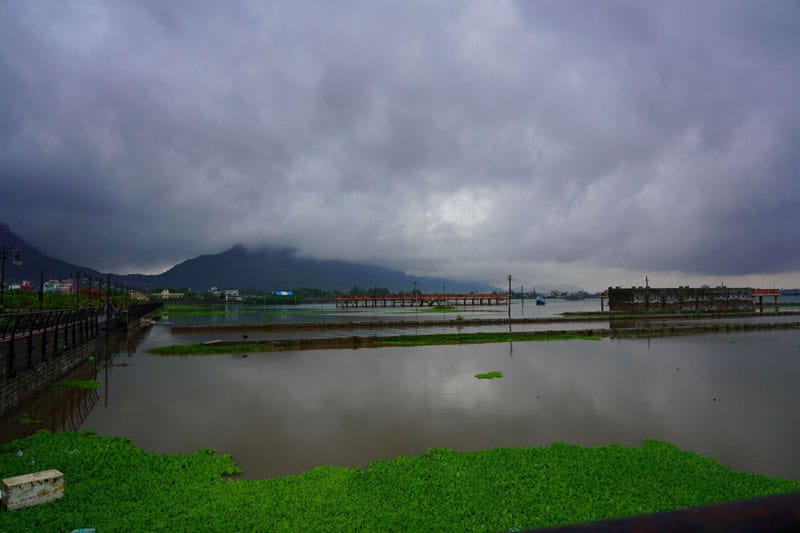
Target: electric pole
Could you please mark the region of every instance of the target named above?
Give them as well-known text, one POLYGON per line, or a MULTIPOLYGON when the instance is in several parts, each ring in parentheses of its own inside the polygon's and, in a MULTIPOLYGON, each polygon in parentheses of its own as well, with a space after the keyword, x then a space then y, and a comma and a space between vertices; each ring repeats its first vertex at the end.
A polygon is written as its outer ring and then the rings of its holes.
POLYGON ((508 318, 510 322, 511 316, 511 287, 512 275, 508 275, 508 318))

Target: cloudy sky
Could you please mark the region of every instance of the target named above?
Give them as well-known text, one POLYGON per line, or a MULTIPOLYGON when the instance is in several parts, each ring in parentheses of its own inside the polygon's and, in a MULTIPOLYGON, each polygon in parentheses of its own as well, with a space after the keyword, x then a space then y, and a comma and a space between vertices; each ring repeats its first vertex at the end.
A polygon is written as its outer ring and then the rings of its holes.
POLYGON ((612 285, 642 284, 646 273, 654 285, 715 283, 800 287, 800 5, 797 1, 418 1, 82 1, 4 0, 0 12, 0 221, 50 255, 102 270, 156 273, 197 254, 220 252, 234 245, 290 245, 309 256, 370 262, 416 274, 504 283, 507 273, 526 285, 572 284, 595 290, 612 285))

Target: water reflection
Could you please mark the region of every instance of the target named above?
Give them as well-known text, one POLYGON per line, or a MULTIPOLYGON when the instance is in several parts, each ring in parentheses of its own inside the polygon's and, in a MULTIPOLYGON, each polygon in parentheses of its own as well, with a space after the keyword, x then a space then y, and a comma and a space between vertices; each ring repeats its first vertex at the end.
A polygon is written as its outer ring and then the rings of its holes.
POLYGON ((117 331, 101 335, 96 339, 92 357, 61 377, 59 381, 66 380, 88 381, 97 379, 100 383, 99 389, 86 389, 71 387, 46 387, 34 397, 19 406, 0 420, 0 442, 6 442, 27 436, 41 429, 53 431, 75 431, 81 428, 85 420, 100 398, 104 398, 104 405, 108 406, 111 379, 110 370, 115 366, 128 366, 119 357, 132 357, 147 336, 149 332, 143 329, 138 329, 131 332, 117 331))
MULTIPOLYGON (((44 389, 41 394, 20 406, 9 414, 0 423, 0 442, 7 442, 27 436, 41 429, 52 431, 77 431, 101 396, 98 390, 51 386, 44 389)), ((87 360, 64 376, 63 380, 94 380, 96 375, 95 362, 87 360)))
MULTIPOLYGON (((794 408, 797 398, 795 384, 800 374, 796 331, 777 331, 634 340, 581 341, 297 352, 182 358, 135 354, 132 365, 114 370, 114 395, 107 408, 95 408, 84 424, 106 434, 130 435, 138 445, 161 452, 187 452, 209 446, 229 452, 250 478, 295 473, 322 464, 365 466, 371 460, 426 452, 426 448, 441 446, 464 450, 509 446, 547 445, 556 440, 588 445, 618 442, 635 446, 646 438, 669 440, 682 447, 705 453, 738 470, 800 478, 800 417, 794 408), (474 373, 499 369, 505 377, 497 380, 476 380, 474 373)), ((163 342, 164 328, 155 328, 142 346, 163 342)))

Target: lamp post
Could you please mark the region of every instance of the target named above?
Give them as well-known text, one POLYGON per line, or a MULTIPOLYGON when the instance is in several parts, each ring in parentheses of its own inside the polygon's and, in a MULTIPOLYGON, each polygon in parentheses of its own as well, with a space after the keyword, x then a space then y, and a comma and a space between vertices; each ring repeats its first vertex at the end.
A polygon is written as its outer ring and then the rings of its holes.
POLYGON ((6 260, 9 253, 12 253, 12 264, 17 267, 22 265, 22 260, 18 248, 14 247, 6 247, 4 246, 0 248, 0 312, 4 311, 3 301, 5 286, 5 282, 4 277, 6 260))
POLYGON ((79 294, 81 286, 81 282, 83 277, 82 273, 79 270, 74 272, 70 273, 72 278, 75 280, 73 285, 75 292, 75 307, 79 307, 79 294))

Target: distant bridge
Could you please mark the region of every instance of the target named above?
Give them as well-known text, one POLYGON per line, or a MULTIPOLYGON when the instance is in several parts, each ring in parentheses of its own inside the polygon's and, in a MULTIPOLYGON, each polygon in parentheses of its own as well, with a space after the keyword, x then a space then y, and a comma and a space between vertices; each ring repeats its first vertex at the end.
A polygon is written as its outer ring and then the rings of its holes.
POLYGON ((486 293, 452 294, 437 293, 433 294, 398 294, 376 295, 342 295, 336 297, 336 307, 366 307, 407 307, 433 306, 437 305, 446 306, 452 305, 460 306, 506 305, 509 297, 507 293, 486 293))

